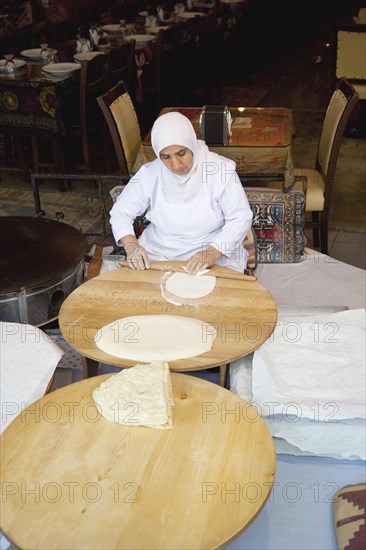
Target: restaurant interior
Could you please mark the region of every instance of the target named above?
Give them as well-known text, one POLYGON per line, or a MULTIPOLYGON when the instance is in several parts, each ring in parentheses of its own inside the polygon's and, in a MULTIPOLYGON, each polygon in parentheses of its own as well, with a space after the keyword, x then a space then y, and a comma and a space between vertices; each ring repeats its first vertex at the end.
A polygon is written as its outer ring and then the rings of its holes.
MULTIPOLYGON (((329 550, 363 550, 366 539, 366 380, 365 376, 366 202, 366 5, 364 0, 165 0, 0 0, 0 233, 1 482, 0 549, 126 549, 329 550), (110 220, 111 210, 123 197, 125 186, 146 163, 155 159, 150 132, 156 118, 172 111, 185 115, 210 150, 232 160, 254 217, 243 244, 248 264, 241 274, 223 264, 210 266, 207 278, 184 273, 184 263, 166 258, 145 270, 130 269, 124 248, 115 241, 110 220), (196 279, 216 279, 209 290, 190 294, 182 286, 174 291, 168 279, 181 275, 196 279), (145 320, 148 345, 136 354, 118 338, 126 328, 137 327, 143 340, 145 320), (109 390, 108 414, 101 404, 109 390), (103 342, 108 329, 115 341, 103 342), (155 422, 162 410, 165 421, 155 422)), ((146 211, 134 221, 135 237, 140 237, 151 221, 146 211)), ((136 342, 133 330, 123 342, 136 342)))

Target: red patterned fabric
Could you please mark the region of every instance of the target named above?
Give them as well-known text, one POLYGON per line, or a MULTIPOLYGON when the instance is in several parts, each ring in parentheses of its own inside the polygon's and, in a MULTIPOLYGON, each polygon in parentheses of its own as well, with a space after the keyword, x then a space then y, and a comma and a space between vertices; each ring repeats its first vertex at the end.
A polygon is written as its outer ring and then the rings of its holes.
POLYGON ((292 191, 285 193, 278 189, 255 188, 244 188, 253 213, 252 227, 256 234, 258 263, 295 263, 301 261, 305 244, 304 231, 304 217, 305 197, 303 191, 292 191))
POLYGON ((364 550, 366 547, 366 483, 358 484, 344 487, 336 493, 333 508, 333 512, 338 546, 340 550, 364 550))

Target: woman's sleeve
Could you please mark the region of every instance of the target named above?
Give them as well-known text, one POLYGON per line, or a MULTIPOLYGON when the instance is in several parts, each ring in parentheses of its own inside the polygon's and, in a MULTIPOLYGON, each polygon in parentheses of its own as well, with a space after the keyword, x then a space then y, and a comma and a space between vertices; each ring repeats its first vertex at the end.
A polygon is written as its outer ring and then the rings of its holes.
POLYGON ((253 214, 243 187, 236 172, 232 172, 227 182, 217 200, 223 213, 225 222, 220 231, 215 237, 216 244, 212 243, 222 254, 231 253, 242 243, 247 233, 251 226, 253 214))
POLYGON ((135 219, 146 211, 150 203, 151 197, 150 191, 154 181, 149 181, 148 177, 145 173, 144 166, 131 179, 123 191, 119 196, 116 202, 110 212, 110 221, 115 241, 118 243, 121 238, 127 235, 134 234, 133 223, 135 219))

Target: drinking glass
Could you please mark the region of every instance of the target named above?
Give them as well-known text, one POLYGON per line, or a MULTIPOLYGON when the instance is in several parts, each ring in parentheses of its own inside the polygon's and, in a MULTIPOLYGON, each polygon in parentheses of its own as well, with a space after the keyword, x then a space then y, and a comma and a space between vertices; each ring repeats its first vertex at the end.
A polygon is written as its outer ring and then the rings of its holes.
POLYGON ((10 76, 13 76, 16 68, 13 58, 14 58, 14 54, 4 54, 4 58, 6 59, 5 67, 7 72, 10 76))
POLYGON ((40 45, 41 49, 41 53, 40 51, 41 57, 42 57, 44 62, 47 63, 48 61, 48 43, 41 43, 40 45))

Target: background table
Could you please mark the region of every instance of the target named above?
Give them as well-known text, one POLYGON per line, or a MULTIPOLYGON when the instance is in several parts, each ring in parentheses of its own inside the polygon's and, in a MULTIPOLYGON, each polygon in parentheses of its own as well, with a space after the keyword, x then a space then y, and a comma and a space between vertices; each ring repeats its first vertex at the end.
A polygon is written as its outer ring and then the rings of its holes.
MULTIPOLYGON (((139 315, 175 315, 194 318, 214 325, 217 330, 217 334, 211 350, 199 356, 168 362, 172 371, 188 371, 204 369, 225 364, 246 355, 260 346, 272 334, 277 318, 277 306, 269 292, 257 282, 228 279, 217 277, 214 291, 208 295, 194 300, 188 300, 186 304, 178 306, 166 301, 162 296, 160 285, 165 272, 149 270, 132 270, 128 268, 120 268, 94 278, 77 288, 62 304, 59 315, 59 325, 64 338, 83 355, 100 362, 127 367, 132 366, 137 363, 107 354, 99 349, 94 342, 94 337, 98 329, 121 318, 139 315)), ((233 270, 215 265, 216 272, 224 274, 233 270)), ((183 262, 168 262, 179 264, 183 262)))
POLYGON ((42 74, 42 64, 28 61, 23 70, 18 70, 14 77, 10 77, 5 73, 0 74, 0 127, 9 131, 23 133, 51 132, 64 134, 67 126, 75 115, 75 91, 77 87, 79 72, 74 73, 70 76, 48 77, 42 74))
POLYGON ((275 472, 275 455, 273 443, 267 428, 254 409, 237 396, 219 386, 197 378, 180 374, 172 374, 174 404, 172 429, 164 430, 125 426, 109 422, 99 415, 91 392, 110 375, 100 376, 67 386, 44 397, 13 421, 2 437, 2 461, 1 478, 3 490, 1 527, 6 537, 22 548, 63 549, 67 548, 130 549, 158 549, 219 548, 237 536, 260 511, 271 490, 275 472))
MULTIPOLYGON (((292 110, 284 108, 229 108, 233 121, 232 134, 227 145, 209 145, 210 150, 236 162, 236 171, 247 176, 283 176, 287 187, 293 182, 293 162, 291 152, 291 147, 294 129, 292 110)), ((156 158, 151 145, 151 135, 149 131, 141 146, 133 169, 134 173, 145 163, 156 158)), ((198 138, 200 138, 200 131, 199 120, 202 108, 169 107, 162 110, 160 114, 173 111, 182 113, 190 119, 196 132, 198 138)))

